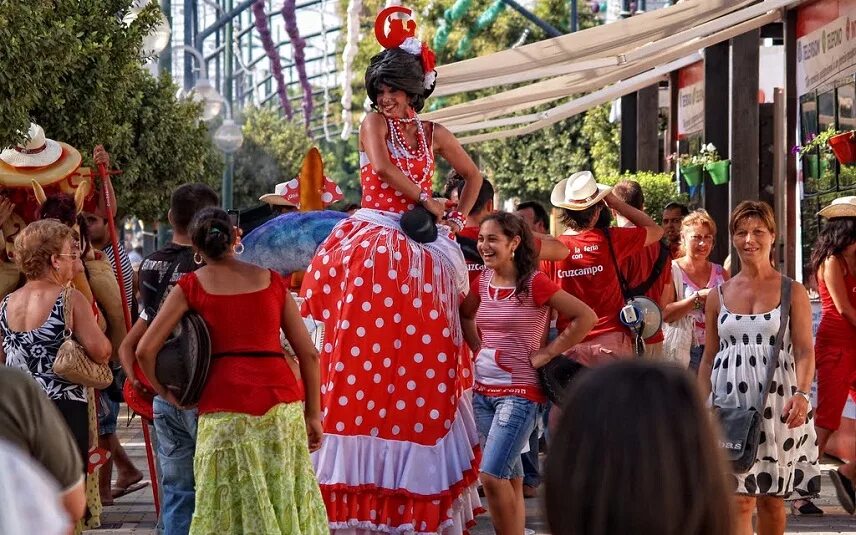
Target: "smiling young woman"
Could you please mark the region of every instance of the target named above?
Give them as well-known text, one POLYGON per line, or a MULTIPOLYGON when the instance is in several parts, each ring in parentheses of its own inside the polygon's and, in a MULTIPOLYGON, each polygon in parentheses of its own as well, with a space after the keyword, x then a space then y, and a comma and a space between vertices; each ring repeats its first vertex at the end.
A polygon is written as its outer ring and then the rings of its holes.
POLYGON ((485 262, 485 270, 478 275, 461 307, 461 317, 467 341, 475 356, 474 412, 483 449, 480 475, 496 532, 501 535, 523 533, 525 518, 523 487, 523 469, 520 452, 528 441, 546 398, 540 386, 536 370, 581 341, 596 323, 598 317, 586 304, 564 291, 539 270, 532 234, 522 217, 499 211, 487 217, 481 224, 478 239, 478 249, 485 262), (552 308, 568 319, 568 325, 550 345, 543 346, 552 308))

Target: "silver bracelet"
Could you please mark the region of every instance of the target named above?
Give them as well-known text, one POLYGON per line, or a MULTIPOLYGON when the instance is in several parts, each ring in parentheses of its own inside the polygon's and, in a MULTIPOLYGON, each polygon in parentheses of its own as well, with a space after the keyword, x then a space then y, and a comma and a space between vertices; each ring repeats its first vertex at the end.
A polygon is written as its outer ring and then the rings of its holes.
POLYGON ((803 391, 796 391, 794 395, 798 395, 802 397, 806 400, 809 405, 811 405, 811 400, 809 394, 803 391))

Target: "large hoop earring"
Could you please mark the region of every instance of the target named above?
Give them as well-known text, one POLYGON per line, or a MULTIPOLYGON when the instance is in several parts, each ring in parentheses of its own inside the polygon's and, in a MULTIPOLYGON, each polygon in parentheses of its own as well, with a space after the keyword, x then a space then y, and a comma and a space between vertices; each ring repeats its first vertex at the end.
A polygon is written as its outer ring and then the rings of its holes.
POLYGON ((237 244, 233 246, 233 251, 236 255, 240 255, 244 252, 245 248, 244 244, 240 242, 237 243, 237 244))
POLYGON ((199 252, 195 252, 193 259, 195 263, 195 264, 199 265, 203 264, 204 260, 199 252))

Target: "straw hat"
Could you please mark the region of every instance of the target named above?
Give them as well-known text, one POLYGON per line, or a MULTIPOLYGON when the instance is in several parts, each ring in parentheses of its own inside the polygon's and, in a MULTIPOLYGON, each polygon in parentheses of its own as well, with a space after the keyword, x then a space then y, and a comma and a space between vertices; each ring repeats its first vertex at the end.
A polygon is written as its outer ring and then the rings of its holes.
POLYGON ((299 199, 299 191, 297 177, 289 181, 276 184, 274 192, 260 196, 259 201, 272 205, 298 207, 299 199))
POLYGON ((844 217, 856 217, 856 196, 845 196, 833 200, 830 204, 819 211, 817 215, 830 219, 844 217))
POLYGON ((551 195, 551 203, 556 207, 579 211, 588 208, 602 200, 613 189, 609 186, 597 183, 590 171, 582 171, 573 174, 569 177, 560 181, 554 188, 551 195))
POLYGON ((0 154, 0 160, 9 165, 16 168, 25 167, 45 167, 58 161, 62 154, 62 148, 58 142, 46 138, 43 128, 31 122, 28 132, 29 140, 23 144, 3 150, 0 154))

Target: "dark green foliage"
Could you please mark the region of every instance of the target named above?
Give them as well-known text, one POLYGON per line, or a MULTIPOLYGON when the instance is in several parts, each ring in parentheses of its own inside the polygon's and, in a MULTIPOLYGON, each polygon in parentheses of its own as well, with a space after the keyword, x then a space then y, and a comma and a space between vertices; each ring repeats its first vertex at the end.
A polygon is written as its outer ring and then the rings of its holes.
POLYGON ((150 221, 165 218, 170 190, 179 183, 202 180, 215 185, 219 183, 222 165, 204 126, 198 124, 198 110, 195 104, 175 101, 176 88, 168 79, 154 80, 144 68, 140 52, 142 40, 157 21, 157 2, 148 5, 128 28, 121 21, 132 5, 132 0, 29 0, 0 2, 0 146, 8 146, 20 141, 31 120, 41 125, 49 138, 66 142, 80 150, 87 165, 94 145, 103 144, 111 156, 113 164, 124 171, 115 180, 121 211, 150 221))

